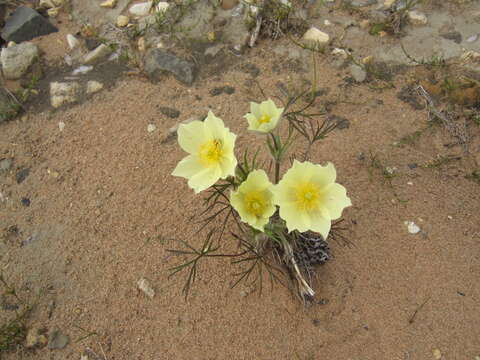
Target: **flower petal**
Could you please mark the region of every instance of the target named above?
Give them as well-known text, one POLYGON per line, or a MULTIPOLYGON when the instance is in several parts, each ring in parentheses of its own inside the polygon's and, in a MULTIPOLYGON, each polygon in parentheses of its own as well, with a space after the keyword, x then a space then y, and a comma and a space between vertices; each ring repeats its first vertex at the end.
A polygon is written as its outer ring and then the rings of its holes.
POLYGON ((181 124, 177 130, 178 138, 178 142, 181 148, 185 151, 191 154, 197 153, 199 148, 202 143, 206 141, 205 136, 204 126, 203 122, 199 121, 193 121, 187 124, 181 124))
POLYGON ((305 212, 298 211, 295 205, 288 205, 282 204, 279 211, 280 217, 286 221, 287 229, 288 227, 289 232, 296 230, 303 232, 310 230, 311 221, 309 215, 305 212))
POLYGON ((250 102, 250 110, 252 115, 257 118, 257 119, 261 117, 262 113, 261 114, 260 104, 254 102, 250 102))
POLYGON ((225 134, 229 132, 229 129, 225 127, 225 125, 222 119, 218 117, 215 116, 212 111, 209 111, 207 117, 204 121, 205 127, 206 132, 210 135, 212 139, 219 139, 223 141, 225 136, 225 134))
POLYGON ((220 177, 220 167, 216 166, 217 167, 209 167, 205 168, 201 171, 189 178, 188 185, 194 190, 196 194, 206 189, 215 184, 220 177))
POLYGON ((327 209, 330 215, 331 220, 335 220, 341 217, 344 208, 348 207, 352 205, 350 198, 346 194, 346 189, 341 184, 335 183, 328 186, 322 195, 322 202, 327 209))
POLYGON ((320 189, 326 187, 335 182, 336 178, 336 172, 335 168, 333 164, 329 162, 326 166, 319 165, 310 163, 314 170, 314 174, 312 178, 311 177, 312 181, 319 185, 320 189))
POLYGON ((180 161, 175 168, 172 173, 173 176, 183 177, 187 179, 204 170, 204 166, 200 162, 197 156, 189 155, 180 161))
POLYGON ((323 215, 322 212, 318 211, 319 212, 314 212, 310 213, 311 221, 311 225, 310 230, 320 233, 323 237, 326 240, 330 231, 331 225, 331 220, 323 215))

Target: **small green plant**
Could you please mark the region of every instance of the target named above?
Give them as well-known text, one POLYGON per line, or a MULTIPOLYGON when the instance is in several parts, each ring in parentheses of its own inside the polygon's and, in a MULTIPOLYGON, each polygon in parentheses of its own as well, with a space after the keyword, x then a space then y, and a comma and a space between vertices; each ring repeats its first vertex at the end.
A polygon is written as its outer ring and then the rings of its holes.
POLYGON ((17 293, 15 287, 7 283, 6 279, 4 277, 3 273, 0 273, 0 285, 2 288, 2 298, 7 300, 11 299, 17 303, 13 306, 15 313, 14 318, 7 321, 0 325, 0 359, 2 354, 3 353, 11 350, 23 343, 27 333, 26 320, 31 308, 31 307, 22 300, 17 293))

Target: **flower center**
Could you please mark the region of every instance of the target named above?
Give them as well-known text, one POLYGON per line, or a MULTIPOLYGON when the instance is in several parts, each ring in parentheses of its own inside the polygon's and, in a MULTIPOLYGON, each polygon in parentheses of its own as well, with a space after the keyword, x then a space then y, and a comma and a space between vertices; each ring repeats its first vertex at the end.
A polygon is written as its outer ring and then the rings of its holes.
POLYGON ((258 120, 259 123, 261 124, 265 123, 269 123, 271 119, 271 117, 267 115, 262 115, 258 120))
POLYGON ((218 163, 223 156, 224 151, 223 148, 223 142, 217 139, 213 139, 201 145, 199 151, 199 157, 202 164, 206 166, 209 166, 213 164, 218 163))
POLYGON ((246 210, 251 214, 257 217, 261 217, 264 212, 267 204, 265 199, 262 193, 253 191, 245 195, 245 199, 244 199, 246 210))
POLYGON ((298 210, 311 210, 317 208, 319 204, 320 192, 318 186, 313 183, 309 182, 307 183, 301 184, 297 187, 296 192, 296 202, 298 210))

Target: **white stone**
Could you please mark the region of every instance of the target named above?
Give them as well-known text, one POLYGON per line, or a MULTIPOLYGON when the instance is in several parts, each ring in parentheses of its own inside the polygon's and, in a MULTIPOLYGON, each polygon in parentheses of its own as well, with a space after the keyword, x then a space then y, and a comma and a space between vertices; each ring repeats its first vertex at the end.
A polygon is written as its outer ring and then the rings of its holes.
POLYGON ((396 1, 397 0, 384 0, 384 5, 386 8, 390 8, 396 1))
POLYGON ((137 281, 137 285, 139 289, 143 291, 148 297, 152 298, 155 296, 155 292, 154 290, 149 283, 145 278, 142 278, 137 281))
POLYGON ((84 64, 90 64, 102 59, 106 57, 111 53, 111 48, 104 44, 102 44, 84 56, 83 61, 84 64))
POLYGON ((114 8, 116 5, 117 0, 107 0, 103 1, 100 5, 101 7, 108 8, 114 8))
POLYGON ((468 43, 472 43, 475 42, 478 38, 478 34, 475 34, 471 36, 466 39, 467 44, 468 43))
POLYGON ((86 74, 92 70, 93 70, 93 66, 89 65, 81 65, 72 72, 72 74, 73 76, 86 74))
POLYGON ((47 14, 48 16, 53 18, 58 16, 59 12, 59 8, 52 8, 47 10, 47 14))
POLYGON ((77 97, 79 93, 80 87, 78 83, 74 82, 51 82, 50 85, 50 96, 51 104, 54 108, 58 108, 64 104, 73 103, 77 101, 77 97))
POLYGON ((39 5, 39 7, 48 9, 53 8, 56 6, 54 2, 51 0, 40 0, 39 5))
POLYGON ((156 126, 153 124, 148 124, 147 128, 147 132, 150 133, 154 132, 156 130, 156 126))
POLYGON ((311 27, 308 31, 306 31, 302 38, 304 42, 308 45, 313 46, 323 46, 328 44, 330 40, 330 36, 326 33, 321 31, 315 27, 311 27))
POLYGON ((117 19, 116 24, 118 27, 123 27, 127 26, 130 20, 129 17, 124 15, 119 15, 117 19))
POLYGON ((424 13, 414 10, 410 11, 408 11, 408 16, 411 23, 417 25, 426 25, 428 21, 426 16, 424 13))
POLYGON ((134 4, 129 8, 129 12, 133 15, 138 17, 142 17, 148 15, 152 6, 153 2, 151 1, 147 1, 149 2, 146 2, 134 4))
POLYGON ((346 50, 339 48, 334 48, 331 54, 337 56, 339 56, 346 59, 347 57, 348 59, 348 52, 346 50))
POLYGON ((63 131, 65 127, 65 123, 62 121, 61 120, 58 124, 59 130, 62 131, 63 131))
POLYGON ((91 80, 87 82, 87 86, 86 93, 88 94, 92 94, 100 91, 103 89, 104 85, 97 81, 91 80))
POLYGON ((17 46, 16 45, 18 44, 13 41, 9 41, 7 45, 7 47, 17 46))
POLYGON ((71 34, 67 34, 67 36, 66 37, 69 48, 72 50, 77 47, 80 46, 80 42, 75 36, 71 34))
POLYGON ((144 37, 140 37, 137 42, 138 50, 142 53, 144 53, 146 50, 146 42, 144 37))
POLYGON ((156 6, 155 10, 157 11, 155 12, 159 12, 161 13, 166 12, 170 5, 168 2, 159 2, 156 6))
POLYGON ((413 222, 409 221, 407 221, 406 220, 405 225, 407 225, 408 232, 411 234, 416 234, 420 232, 421 231, 420 227, 413 222))
POLYGON ((325 20, 324 21, 324 25, 326 26, 330 26, 332 23, 327 19, 325 20))
POLYGON ((0 55, 3 73, 6 79, 18 79, 22 77, 28 70, 28 69, 38 57, 38 50, 37 46, 31 43, 26 42, 11 47, 3 48, 0 55))

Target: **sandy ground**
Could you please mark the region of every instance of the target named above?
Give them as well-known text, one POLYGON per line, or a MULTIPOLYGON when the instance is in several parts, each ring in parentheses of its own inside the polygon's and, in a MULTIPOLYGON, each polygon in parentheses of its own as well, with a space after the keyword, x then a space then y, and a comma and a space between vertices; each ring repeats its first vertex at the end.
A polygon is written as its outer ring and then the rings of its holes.
MULTIPOLYGON (((197 245, 203 242, 190 218, 201 208, 201 196, 195 196, 182 179, 169 176, 176 164, 184 155, 174 140, 164 141, 170 127, 187 118, 204 114, 210 107, 238 136, 238 155, 246 148, 260 146, 262 139, 247 132, 244 116, 251 93, 262 99, 241 64, 251 62, 261 70, 257 79, 269 96, 280 95, 276 82, 299 84, 298 77, 309 77, 279 57, 271 57, 271 43, 262 43, 223 74, 198 81, 192 88, 184 87, 171 78, 154 85, 140 78, 124 78, 116 87, 96 95, 92 100, 68 109, 31 114, 29 118, 0 125, 0 158, 15 158, 11 172, 0 174, 0 230, 17 225, 18 235, 5 236, 0 245, 0 265, 7 279, 16 285, 22 297, 38 303, 28 321, 31 326, 60 329, 72 339, 64 350, 19 351, 0 356, 6 359, 77 359, 88 348, 110 360, 133 359, 397 359, 401 360, 434 359, 433 351, 439 349, 444 359, 473 360, 480 355, 480 289, 478 283, 480 272, 480 185, 464 177, 479 154, 478 127, 470 129, 473 136, 468 156, 459 146, 444 147, 454 139, 440 126, 428 126, 426 110, 414 110, 395 96, 406 79, 400 75, 395 82, 397 88, 378 91, 366 85, 345 85, 346 72, 332 67, 324 60, 320 65, 318 86, 330 88, 328 94, 318 98, 318 105, 329 103, 330 113, 349 119, 349 128, 337 130, 313 149, 312 161, 332 161, 337 169, 339 182, 346 186, 354 206, 344 211, 347 244, 331 242, 334 260, 319 268, 315 285, 320 303, 306 307, 285 288, 265 286, 260 297, 257 288, 243 284, 231 290, 232 274, 238 270, 226 260, 203 262, 198 280, 186 302, 181 294, 184 277, 168 278, 168 269, 180 262, 165 250, 178 246, 175 240, 185 239, 197 245), (136 281, 145 276, 157 291, 152 300, 136 288, 136 281), (372 158, 397 170, 390 184, 372 162, 372 158), (423 166, 440 156, 454 155, 462 158, 433 168, 423 166), (423 128, 428 129, 412 144, 398 144, 401 138, 423 128), (174 107, 182 113, 178 119, 166 118, 158 109, 162 106, 174 107), (231 84, 236 93, 210 96, 211 88, 231 84), (417 235, 409 234, 404 221, 414 221, 423 230, 417 235), (29 167, 30 175, 17 185, 16 172, 29 167), (152 134, 146 131, 150 122, 158 127, 152 134), (20 201, 25 197, 32 202, 27 208, 20 201), (65 130, 59 131, 58 122, 65 122, 65 130)), ((228 234, 223 239, 226 251, 234 251, 237 245, 228 234)), ((5 319, 9 311, 0 310, 5 319)))

